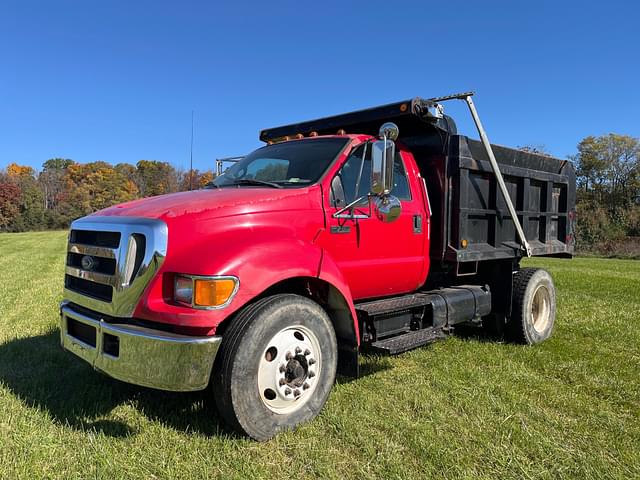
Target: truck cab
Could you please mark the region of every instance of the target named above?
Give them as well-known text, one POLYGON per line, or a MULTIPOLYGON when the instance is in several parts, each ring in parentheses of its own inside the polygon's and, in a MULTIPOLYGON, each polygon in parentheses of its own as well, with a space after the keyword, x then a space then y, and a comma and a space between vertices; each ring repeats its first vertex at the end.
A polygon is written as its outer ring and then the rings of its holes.
POLYGON ((369 211, 369 200, 366 196, 354 205, 353 209, 340 214, 340 210, 371 191, 371 144, 376 138, 365 136, 353 137, 344 155, 327 174, 322 185, 324 191, 330 192, 323 199, 327 227, 319 238, 320 245, 336 263, 349 287, 354 300, 403 294, 417 290, 426 281, 429 265, 428 250, 429 246, 428 235, 429 214, 427 193, 412 155, 407 149, 398 148, 393 159, 393 184, 390 194, 400 201, 400 215, 392 222, 382 221, 369 211))
POLYGON ((483 153, 478 142, 457 134, 454 122, 435 101, 419 99, 262 131, 260 137, 266 144, 243 158, 203 190, 142 199, 111 207, 73 222, 69 236, 60 329, 62 346, 100 371, 120 380, 152 388, 176 391, 210 390, 222 418, 233 428, 261 441, 315 417, 326 401, 337 373, 358 377, 358 355, 363 351, 394 355, 447 337, 462 323, 472 323, 522 343, 535 344, 550 336, 555 319, 555 289, 547 271, 519 268, 519 261, 526 254, 572 256, 575 213, 575 175, 569 163, 493 145, 483 153), (491 162, 495 149, 501 168, 491 162))

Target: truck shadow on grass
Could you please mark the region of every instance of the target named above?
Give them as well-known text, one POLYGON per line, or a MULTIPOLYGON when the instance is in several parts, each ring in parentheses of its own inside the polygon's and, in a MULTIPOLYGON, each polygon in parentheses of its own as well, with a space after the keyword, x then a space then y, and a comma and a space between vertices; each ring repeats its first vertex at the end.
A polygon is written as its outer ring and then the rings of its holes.
MULTIPOLYGON (((59 329, 45 334, 12 340, 0 346, 0 385, 8 389, 27 406, 47 412, 57 423, 82 431, 92 431, 112 437, 128 437, 138 433, 137 414, 179 431, 200 433, 209 436, 222 436, 234 438, 244 438, 225 426, 219 418, 211 390, 189 393, 177 393, 160 391, 123 383, 101 374, 60 347, 59 329), (131 405, 137 412, 120 415, 110 415, 113 410, 122 405, 131 405), (131 416, 128 421, 115 418, 125 416, 131 416)), ((391 368, 388 358, 365 355, 361 360, 361 377, 391 368)), ((353 379, 339 377, 337 381, 342 384, 353 379)))
POLYGON ((61 349, 59 342, 59 330, 54 330, 47 334, 12 340, 0 346, 0 383, 9 389, 27 406, 46 411, 56 422, 83 431, 95 431, 111 437, 125 437, 137 434, 135 412, 131 423, 113 418, 109 413, 120 405, 131 405, 140 413, 150 420, 157 421, 177 430, 212 435, 239 437, 224 426, 218 416, 210 390, 191 393, 176 393, 153 390, 120 382, 101 374, 61 349))
POLYGON ((457 324, 453 336, 455 337, 464 340, 486 343, 506 343, 505 332, 497 329, 490 330, 484 329, 478 325, 466 324, 457 324))

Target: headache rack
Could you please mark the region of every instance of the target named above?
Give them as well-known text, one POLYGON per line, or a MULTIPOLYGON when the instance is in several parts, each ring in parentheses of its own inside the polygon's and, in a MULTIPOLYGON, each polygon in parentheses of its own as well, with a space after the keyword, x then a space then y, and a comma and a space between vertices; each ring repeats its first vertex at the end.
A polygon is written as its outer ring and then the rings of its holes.
POLYGON ((455 123, 450 117, 439 115, 437 99, 423 99, 418 96, 412 99, 358 111, 262 130, 260 134, 260 140, 267 142, 276 142, 295 138, 298 136, 333 135, 342 130, 348 133, 369 134, 377 137, 382 122, 390 121, 399 126, 401 136, 412 135, 431 130, 434 126, 451 133, 456 133, 455 123))

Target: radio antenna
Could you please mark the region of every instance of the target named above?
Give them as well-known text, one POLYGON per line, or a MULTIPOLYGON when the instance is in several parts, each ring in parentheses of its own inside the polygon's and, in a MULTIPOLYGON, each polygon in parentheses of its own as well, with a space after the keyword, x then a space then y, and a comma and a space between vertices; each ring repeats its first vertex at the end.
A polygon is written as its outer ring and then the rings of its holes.
POLYGON ((190 156, 190 160, 189 183, 189 191, 193 190, 192 189, 193 171, 193 152, 194 130, 194 110, 192 110, 191 121, 191 133, 190 156))

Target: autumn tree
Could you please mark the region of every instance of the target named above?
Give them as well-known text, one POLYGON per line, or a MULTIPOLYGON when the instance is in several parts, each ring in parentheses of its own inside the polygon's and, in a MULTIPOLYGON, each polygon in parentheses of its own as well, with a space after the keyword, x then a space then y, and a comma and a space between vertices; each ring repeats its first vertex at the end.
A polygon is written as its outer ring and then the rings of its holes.
POLYGON ((117 163, 114 168, 117 172, 125 177, 130 181, 136 184, 137 187, 138 181, 138 172, 135 166, 127 163, 117 163))
POLYGON ((44 228, 44 216, 45 212, 44 205, 44 197, 41 189, 37 181, 35 171, 32 167, 19 165, 15 163, 11 163, 7 168, 7 179, 18 188, 20 193, 17 205, 19 212, 18 216, 14 218, 11 229, 15 231, 35 230, 44 228))
POLYGON ((42 187, 44 198, 44 207, 49 210, 57 210, 59 202, 59 198, 63 191, 65 185, 64 178, 67 168, 74 163, 72 159, 53 158, 43 162, 43 168, 38 177, 38 179, 42 187))
POLYGON ((6 173, 10 179, 17 179, 22 178, 31 177, 35 176, 35 171, 32 167, 28 166, 22 166, 15 163, 11 163, 7 166, 6 173))
POLYGON ((636 203, 640 195, 640 139, 629 136, 610 133, 601 137, 588 136, 577 145, 578 152, 573 159, 577 166, 578 186, 581 191, 581 198, 586 201, 597 204, 606 208, 614 215, 636 203))
POLYGON ((640 228, 640 140, 631 136, 612 134, 597 137, 591 136, 584 138, 577 146, 578 153, 572 159, 576 165, 578 190, 577 207, 578 214, 577 235, 579 246, 590 248, 594 245, 619 241, 630 235, 638 235, 640 228))
POLYGON ((43 162, 43 168, 38 176, 38 180, 43 194, 45 211, 45 222, 47 228, 67 228, 70 220, 62 214, 60 204, 65 195, 65 177, 67 168, 75 163, 72 159, 53 158, 43 162))
POLYGON ((204 187, 208 183, 212 181, 216 177, 212 170, 203 171, 199 171, 198 169, 194 169, 191 171, 188 170, 179 176, 181 177, 180 184, 180 191, 187 191, 191 189, 196 190, 204 187))
POLYGON ((122 172, 117 170, 112 165, 99 161, 86 164, 73 164, 67 168, 65 179, 64 213, 69 219, 74 219, 113 205, 138 198, 138 189, 134 182, 126 177, 122 172))
POLYGON ((11 182, 6 174, 0 174, 0 231, 12 231, 14 223, 20 212, 19 208, 20 194, 20 188, 13 182, 11 182))
POLYGON ((176 192, 179 190, 179 181, 176 169, 168 163, 164 162, 149 160, 141 160, 136 164, 137 172, 137 185, 141 196, 145 197, 159 195, 176 192))

